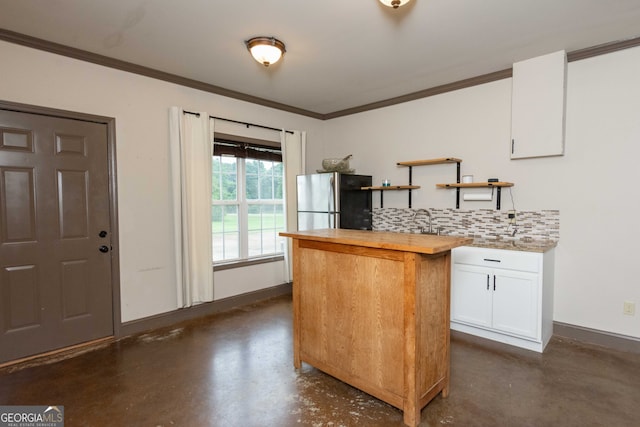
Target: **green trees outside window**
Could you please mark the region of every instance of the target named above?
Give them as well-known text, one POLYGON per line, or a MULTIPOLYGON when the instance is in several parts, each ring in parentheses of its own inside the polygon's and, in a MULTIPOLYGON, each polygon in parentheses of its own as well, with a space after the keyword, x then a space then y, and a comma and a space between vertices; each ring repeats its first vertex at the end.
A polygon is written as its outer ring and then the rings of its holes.
POLYGON ((212 165, 212 230, 214 262, 245 259, 279 254, 283 251, 282 247, 283 241, 277 234, 284 229, 283 168, 282 162, 223 156, 213 156, 212 165))

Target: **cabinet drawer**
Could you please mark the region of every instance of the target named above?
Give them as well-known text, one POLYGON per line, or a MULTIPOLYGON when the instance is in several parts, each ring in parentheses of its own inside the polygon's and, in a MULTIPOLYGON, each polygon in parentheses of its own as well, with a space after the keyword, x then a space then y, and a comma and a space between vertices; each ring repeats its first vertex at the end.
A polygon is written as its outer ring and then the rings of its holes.
POLYGON ((541 270, 542 257, 541 253, 482 248, 465 246, 452 249, 452 259, 453 263, 474 265, 492 268, 497 268, 533 272, 535 273, 541 270))

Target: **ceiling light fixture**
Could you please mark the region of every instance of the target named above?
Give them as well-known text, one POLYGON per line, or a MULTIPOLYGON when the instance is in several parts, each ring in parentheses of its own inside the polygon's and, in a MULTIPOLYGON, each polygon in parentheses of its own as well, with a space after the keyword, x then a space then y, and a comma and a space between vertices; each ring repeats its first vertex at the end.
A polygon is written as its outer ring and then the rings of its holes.
POLYGON ((254 37, 246 41, 245 43, 248 49, 255 60, 265 66, 265 67, 275 63, 279 60, 286 51, 284 43, 273 37, 267 37, 262 36, 258 37, 254 37))
POLYGON ((380 0, 380 2, 386 6, 391 7, 395 9, 408 3, 411 0, 380 0))

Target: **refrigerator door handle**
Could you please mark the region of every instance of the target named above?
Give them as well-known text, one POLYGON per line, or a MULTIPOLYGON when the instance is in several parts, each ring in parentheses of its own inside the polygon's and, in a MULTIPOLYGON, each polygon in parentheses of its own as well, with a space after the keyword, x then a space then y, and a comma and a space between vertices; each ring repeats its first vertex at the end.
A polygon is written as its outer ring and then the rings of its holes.
POLYGON ((331 219, 332 211, 335 210, 335 206, 332 210, 332 202, 334 198, 334 185, 335 181, 334 179, 335 175, 333 173, 330 178, 329 192, 327 200, 328 205, 327 208, 327 218, 328 222, 327 224, 327 228, 332 228, 331 223, 331 219))
POLYGON ((334 195, 335 181, 333 173, 330 178, 330 183, 328 191, 329 192, 327 200, 328 205, 327 206, 327 211, 332 212, 330 211, 335 211, 335 206, 331 207, 334 199, 334 195))

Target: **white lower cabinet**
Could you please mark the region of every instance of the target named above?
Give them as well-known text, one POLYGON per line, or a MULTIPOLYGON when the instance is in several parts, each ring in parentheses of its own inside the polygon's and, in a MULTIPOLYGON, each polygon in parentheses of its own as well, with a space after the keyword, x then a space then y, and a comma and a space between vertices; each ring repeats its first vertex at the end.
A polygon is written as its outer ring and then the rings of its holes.
POLYGON ((553 278, 553 250, 542 253, 468 247, 462 247, 452 250, 451 329, 469 333, 502 342, 541 352, 543 351, 552 334, 553 278))

